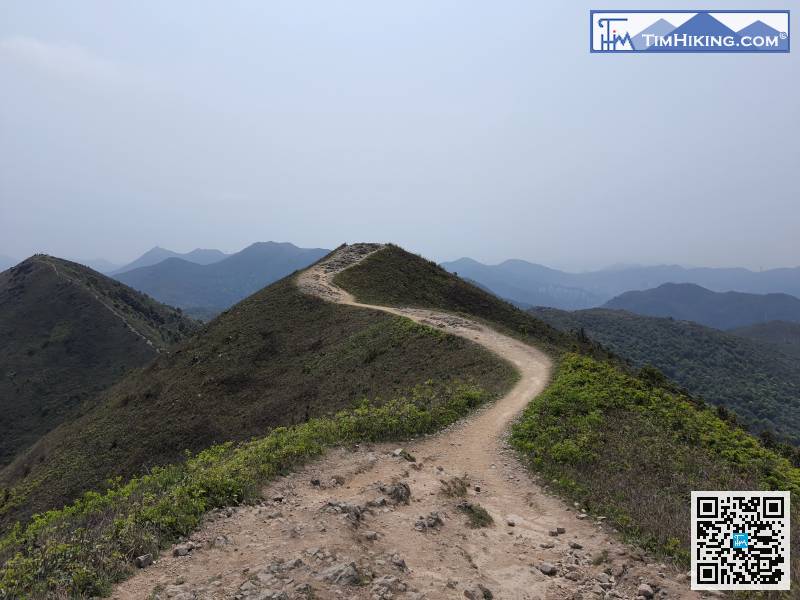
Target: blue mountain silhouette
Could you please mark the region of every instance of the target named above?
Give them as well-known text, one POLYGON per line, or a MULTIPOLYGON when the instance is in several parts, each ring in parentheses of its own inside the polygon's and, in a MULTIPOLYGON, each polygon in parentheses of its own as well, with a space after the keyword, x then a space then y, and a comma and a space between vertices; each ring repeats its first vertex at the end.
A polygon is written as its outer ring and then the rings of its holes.
MULTIPOLYGON (((780 32, 762 21, 758 20, 742 29, 736 34, 739 36, 778 36, 778 45, 777 50, 788 50, 788 46, 789 42, 788 37, 785 39, 780 39, 780 32)), ((762 47, 760 48, 756 47, 755 50, 776 50, 776 47, 762 47)))
POLYGON ((645 34, 652 34, 658 36, 665 36, 675 29, 674 25, 662 18, 649 26, 633 37, 633 45, 635 50, 643 50, 648 48, 647 44, 644 37, 645 34))
MULTIPOLYGON (((738 42, 739 38, 735 31, 726 26, 708 13, 698 13, 684 23, 673 30, 669 35, 676 35, 685 34, 688 36, 698 35, 703 36, 707 35, 712 36, 731 36, 738 42)), ((710 47, 700 48, 689 46, 678 46, 671 48, 671 51, 678 52, 691 52, 698 51, 719 52, 742 51, 742 48, 736 47, 710 47)), ((648 51, 657 51, 654 47, 650 47, 648 51)))

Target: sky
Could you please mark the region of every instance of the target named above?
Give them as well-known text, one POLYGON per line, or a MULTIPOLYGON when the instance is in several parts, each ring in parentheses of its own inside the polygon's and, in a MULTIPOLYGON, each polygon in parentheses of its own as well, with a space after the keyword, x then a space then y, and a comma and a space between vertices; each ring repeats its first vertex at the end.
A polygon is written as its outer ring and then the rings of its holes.
MULTIPOLYGON (((800 149, 800 50, 780 55, 601 55, 588 53, 588 10, 605 6, 578 2, 404 0, 400 2, 351 1, 141 2, 4 0, 0 5, 0 254, 23 258, 37 251, 82 260, 100 257, 123 264, 156 244, 181 252, 201 247, 235 251, 255 241, 289 241, 305 247, 334 247, 342 242, 391 241, 439 261, 469 256, 489 263, 514 257, 574 271, 621 263, 767 268, 800 265, 800 149)), ((754 8, 752 2, 706 2, 708 9, 754 8)), ((685 8, 684 4, 665 0, 658 8, 685 8)), ((650 8, 642 4, 617 3, 614 8, 650 8)))

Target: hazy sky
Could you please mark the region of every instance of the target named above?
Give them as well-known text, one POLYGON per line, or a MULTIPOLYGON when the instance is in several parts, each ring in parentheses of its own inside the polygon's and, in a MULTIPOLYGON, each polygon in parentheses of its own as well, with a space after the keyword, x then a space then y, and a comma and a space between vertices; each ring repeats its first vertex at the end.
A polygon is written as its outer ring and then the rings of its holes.
MULTIPOLYGON (((440 261, 467 255, 490 262, 515 257, 574 270, 621 262, 767 267, 800 265, 800 42, 789 55, 591 55, 588 51, 588 9, 606 6, 581 2, 399 1, 119 2, 4 0, 0 5, 0 253, 22 258, 38 250, 74 258, 104 257, 122 263, 157 244, 183 252, 198 246, 236 250, 256 240, 292 241, 298 245, 332 247, 343 241, 393 241, 440 261)), ((754 8, 753 2, 706 2, 704 8, 754 8)), ((614 4, 614 8, 650 8, 643 2, 614 4)), ((669 0, 657 8, 682 8, 686 5, 669 0)))

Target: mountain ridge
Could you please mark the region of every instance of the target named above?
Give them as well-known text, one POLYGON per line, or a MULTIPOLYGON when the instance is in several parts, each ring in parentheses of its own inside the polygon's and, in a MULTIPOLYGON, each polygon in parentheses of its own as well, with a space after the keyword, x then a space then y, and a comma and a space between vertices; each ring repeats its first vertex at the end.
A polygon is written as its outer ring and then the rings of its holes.
POLYGON ((327 254, 329 250, 317 248, 300 248, 288 242, 257 242, 219 261, 204 265, 197 264, 180 257, 169 257, 156 264, 131 270, 115 276, 121 281, 165 303, 181 307, 193 314, 197 308, 220 312, 258 290, 298 269, 304 268, 327 254))
POLYGON ((698 285, 686 283, 682 284, 666 283, 652 289, 626 292, 612 299, 602 306, 606 308, 627 310, 634 313, 659 317, 666 317, 695 322, 722 330, 737 328, 772 320, 784 320, 792 322, 800 322, 800 299, 787 294, 751 294, 739 292, 715 292, 698 285))
POLYGON ((160 304, 109 278, 80 264, 45 255, 36 255, 0 274, 0 338, 3 342, 0 352, 0 412, 6 415, 0 427, 0 465, 8 463, 15 453, 34 442, 43 434, 88 405, 96 394, 131 369, 142 366, 157 355, 193 332, 198 326, 174 309, 160 304))

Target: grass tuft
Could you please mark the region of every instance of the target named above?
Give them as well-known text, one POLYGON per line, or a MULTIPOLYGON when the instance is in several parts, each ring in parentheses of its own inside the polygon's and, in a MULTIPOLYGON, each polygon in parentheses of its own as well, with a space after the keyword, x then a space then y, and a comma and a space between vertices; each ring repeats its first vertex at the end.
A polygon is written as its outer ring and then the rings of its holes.
POLYGON ((479 504, 462 501, 457 505, 457 509, 468 517, 467 525, 472 528, 482 528, 492 526, 494 522, 493 519, 486 509, 479 504))

